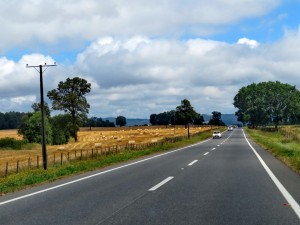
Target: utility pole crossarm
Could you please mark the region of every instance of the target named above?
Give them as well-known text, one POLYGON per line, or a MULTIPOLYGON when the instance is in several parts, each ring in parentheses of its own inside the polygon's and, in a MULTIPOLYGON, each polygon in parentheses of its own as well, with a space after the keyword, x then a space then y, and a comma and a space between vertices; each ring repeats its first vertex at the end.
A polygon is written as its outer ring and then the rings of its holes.
POLYGON ((27 69, 28 68, 31 68, 36 67, 34 68, 42 66, 43 67, 45 67, 56 66, 56 62, 53 63, 55 64, 50 64, 49 66, 46 62, 44 65, 33 66, 29 66, 29 64, 26 64, 27 69))

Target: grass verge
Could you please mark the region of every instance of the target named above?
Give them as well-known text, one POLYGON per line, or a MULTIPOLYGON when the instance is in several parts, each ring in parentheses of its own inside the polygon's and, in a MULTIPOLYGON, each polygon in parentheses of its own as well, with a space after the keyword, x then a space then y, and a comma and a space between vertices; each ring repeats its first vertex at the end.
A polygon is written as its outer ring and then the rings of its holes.
POLYGON ((48 182, 54 181, 60 179, 64 177, 98 169, 121 162, 127 161, 131 159, 136 159, 148 155, 166 151, 175 149, 193 144, 209 138, 211 137, 211 131, 206 131, 193 136, 189 139, 184 139, 180 141, 173 143, 168 143, 163 145, 150 147, 146 149, 137 151, 135 150, 131 150, 115 154, 100 157, 96 159, 84 161, 76 161, 62 166, 52 167, 47 170, 39 169, 24 171, 17 174, 10 175, 6 178, 0 178, 0 194, 3 195, 6 193, 12 192, 43 183, 48 182))
POLYGON ((279 132, 268 132, 255 129, 246 129, 246 130, 253 140, 265 149, 272 153, 273 155, 282 161, 287 165, 293 170, 300 174, 300 144, 293 140, 287 141, 286 140, 285 136, 279 132))

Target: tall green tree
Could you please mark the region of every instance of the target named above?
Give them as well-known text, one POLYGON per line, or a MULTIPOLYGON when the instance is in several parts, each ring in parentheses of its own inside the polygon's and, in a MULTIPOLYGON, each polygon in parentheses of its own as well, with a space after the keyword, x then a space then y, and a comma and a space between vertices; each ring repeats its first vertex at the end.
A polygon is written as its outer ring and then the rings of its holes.
POLYGON ((119 115, 116 119, 116 125, 121 127, 126 125, 127 121, 126 123, 126 118, 125 117, 120 115, 120 117, 119 115))
POLYGON ((212 116, 209 122, 209 125, 223 126, 225 125, 221 118, 222 118, 222 116, 221 112, 215 111, 213 111, 212 114, 212 116))
POLYGON ((283 84, 278 81, 274 82, 270 81, 268 82, 263 82, 256 84, 254 83, 245 87, 241 88, 234 98, 234 105, 238 110, 236 113, 238 120, 244 123, 248 123, 255 127, 260 125, 264 125, 273 123, 277 127, 281 121, 289 122, 296 121, 298 116, 300 113, 300 92, 295 88, 297 87, 287 84, 283 84))
POLYGON ((151 114, 150 117, 150 123, 153 125, 157 125, 157 114, 151 114))
POLYGON ((50 100, 52 100, 52 110, 63 110, 71 116, 72 130, 72 135, 77 142, 77 132, 79 128, 87 118, 87 115, 89 111, 90 106, 87 101, 85 95, 91 91, 91 84, 86 81, 85 79, 77 77, 72 78, 67 78, 65 82, 59 82, 57 89, 54 89, 48 92, 47 95, 50 100))
POLYGON ((181 101, 181 105, 176 107, 176 124, 185 125, 186 125, 189 123, 193 123, 195 119, 196 119, 200 116, 199 115, 194 109, 191 104, 189 100, 185 99, 181 101))

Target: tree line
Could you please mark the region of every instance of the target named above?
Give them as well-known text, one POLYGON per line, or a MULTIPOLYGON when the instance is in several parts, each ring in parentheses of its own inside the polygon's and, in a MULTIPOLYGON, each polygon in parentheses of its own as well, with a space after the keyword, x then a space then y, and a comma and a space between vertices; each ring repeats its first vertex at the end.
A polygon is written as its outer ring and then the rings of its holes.
MULTIPOLYGON (((188 99, 183 99, 180 105, 175 108, 177 109, 157 114, 151 114, 150 117, 150 123, 153 125, 185 125, 190 124, 199 125, 203 125, 204 121, 203 117, 200 113, 196 112, 188 99)), ((221 119, 221 113, 217 111, 213 111, 212 114, 210 121, 207 123, 210 125, 216 125, 223 126, 225 125, 223 121, 221 119)))
POLYGON ((10 111, 12 112, 1 113, 0 111, 0 130, 9 129, 16 129, 20 126, 22 118, 22 117, 26 115, 27 114, 22 112, 18 112, 10 111))
POLYGON ((238 118, 238 121, 242 122, 243 124, 247 124, 253 127, 262 126, 273 124, 276 128, 280 123, 287 124, 295 124, 300 122, 300 93, 298 89, 294 86, 287 84, 282 83, 278 81, 274 82, 270 81, 269 82, 253 83, 240 89, 234 98, 234 102, 233 105, 239 110, 235 113, 238 118))

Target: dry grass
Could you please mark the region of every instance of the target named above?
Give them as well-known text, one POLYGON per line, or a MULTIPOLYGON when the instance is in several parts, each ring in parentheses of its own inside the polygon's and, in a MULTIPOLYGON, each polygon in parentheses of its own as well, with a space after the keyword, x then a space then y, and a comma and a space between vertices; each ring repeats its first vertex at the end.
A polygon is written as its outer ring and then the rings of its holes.
POLYGON ((22 136, 18 135, 17 130, 0 130, 0 138, 6 138, 4 137, 14 138, 18 140, 22 140, 22 136))
MULTIPOLYGON (((64 152, 71 152, 77 150, 88 150, 111 146, 124 146, 127 144, 137 144, 158 142, 160 140, 166 137, 186 136, 188 131, 182 126, 176 126, 174 131, 174 127, 158 126, 152 126, 148 127, 133 127, 111 128, 92 128, 91 130, 88 128, 82 128, 78 133, 78 142, 71 141, 68 144, 56 146, 47 146, 48 161, 52 160, 54 154, 64 152)), ((0 150, 0 170, 3 170, 7 161, 12 167, 16 167, 16 162, 20 160, 20 166, 24 165, 28 165, 28 159, 32 158, 32 165, 36 164, 37 156, 40 156, 40 162, 42 153, 41 146, 37 145, 36 149, 30 150, 0 150)), ((0 132, 0 138, 7 137, 12 137, 18 139, 23 139, 17 134, 17 130, 5 130, 0 132)), ((211 127, 190 127, 190 134, 206 131, 211 129, 211 127)))

